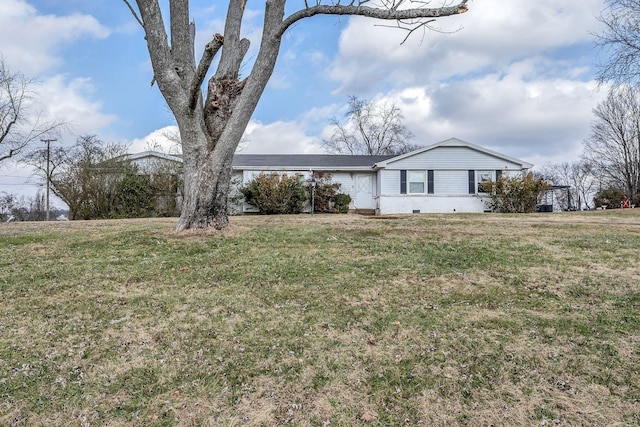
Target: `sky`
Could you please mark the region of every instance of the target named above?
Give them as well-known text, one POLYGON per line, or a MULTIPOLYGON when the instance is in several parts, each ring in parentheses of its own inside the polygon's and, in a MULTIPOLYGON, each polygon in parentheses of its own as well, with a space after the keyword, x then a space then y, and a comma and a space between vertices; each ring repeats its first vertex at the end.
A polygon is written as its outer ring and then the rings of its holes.
MULTIPOLYGON (((539 166, 579 159, 593 119, 592 110, 607 93, 594 79, 600 59, 593 35, 602 30, 597 17, 605 8, 605 0, 560 1, 556 0, 470 0, 465 14, 440 19, 433 24, 438 31, 416 32, 404 43, 405 32, 366 18, 321 16, 300 21, 285 33, 276 69, 246 131, 242 153, 325 153, 320 141, 331 134, 330 119, 345 117, 349 95, 398 105, 403 115, 405 124, 414 135, 413 144, 429 145, 453 136, 539 166)), ((54 144, 70 146, 79 135, 97 135, 100 140, 127 145, 130 152, 141 152, 154 145, 173 150, 165 135, 175 129, 175 122, 152 79, 152 71, 142 29, 122 0, 1 0, 0 5, 0 54, 11 71, 36 79, 37 101, 29 112, 70 123, 54 144)), ((196 25, 196 56, 215 33, 222 33, 226 11, 222 1, 191 0, 191 16, 196 25)), ((31 196, 37 192, 39 180, 28 166, 13 161, 0 164, 0 192, 31 196)), ((253 44, 241 71, 248 74, 260 40, 264 2, 249 0, 242 29, 253 44)), ((304 6, 303 1, 289 1, 289 11, 304 6)), ((431 6, 441 5, 441 0, 432 0, 431 6)))

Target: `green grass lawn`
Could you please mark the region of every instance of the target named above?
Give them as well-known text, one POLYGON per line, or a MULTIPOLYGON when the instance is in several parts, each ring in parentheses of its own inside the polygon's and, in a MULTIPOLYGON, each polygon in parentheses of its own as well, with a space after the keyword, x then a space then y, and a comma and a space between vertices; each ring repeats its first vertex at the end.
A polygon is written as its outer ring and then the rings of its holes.
POLYGON ((175 220, 149 220, 0 224, 0 425, 39 426, 141 425, 150 426, 310 425, 325 426, 376 425, 640 425, 640 211, 636 210, 564 214, 514 215, 417 215, 375 220, 353 215, 263 217, 233 217, 229 231, 175 234, 171 230, 175 220))

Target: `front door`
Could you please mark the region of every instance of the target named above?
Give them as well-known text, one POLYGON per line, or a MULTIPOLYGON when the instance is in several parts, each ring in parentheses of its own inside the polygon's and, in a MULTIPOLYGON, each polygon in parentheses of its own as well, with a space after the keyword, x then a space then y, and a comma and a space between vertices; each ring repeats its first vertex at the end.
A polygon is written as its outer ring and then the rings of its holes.
POLYGON ((355 184, 356 190, 356 194, 354 204, 356 209, 373 209, 373 205, 372 188, 373 182, 371 174, 359 174, 355 176, 356 180, 355 184))

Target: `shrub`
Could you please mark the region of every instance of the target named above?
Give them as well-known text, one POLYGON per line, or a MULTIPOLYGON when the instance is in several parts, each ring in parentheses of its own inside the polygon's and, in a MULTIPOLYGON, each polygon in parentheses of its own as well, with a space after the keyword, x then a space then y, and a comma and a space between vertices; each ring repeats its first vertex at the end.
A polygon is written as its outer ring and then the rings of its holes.
POLYGON ((336 210, 340 213, 347 213, 349 209, 349 206, 352 200, 351 196, 347 194, 341 193, 340 193, 335 196, 335 206, 336 210))
MULTIPOLYGON (((341 185, 340 183, 332 183, 332 174, 321 172, 314 172, 313 177, 316 181, 316 185, 314 191, 314 211, 321 213, 331 213, 337 211, 336 202, 335 198, 338 190, 340 189, 341 185)), ((309 188, 309 192, 312 193, 311 188, 309 188)))
POLYGON ((263 214, 290 214, 302 212, 305 204, 308 199, 308 195, 300 175, 292 176, 280 175, 276 173, 266 174, 262 173, 244 187, 239 190, 244 195, 246 202, 254 206, 263 214))
POLYGON ((530 173, 525 175, 509 176, 502 174, 497 181, 488 180, 481 183, 481 189, 486 192, 489 199, 486 203, 488 208, 495 212, 506 213, 528 213, 535 212, 537 203, 540 196, 544 191, 550 190, 552 186, 542 178, 537 179, 530 173))
POLYGON ((152 216, 156 207, 156 201, 155 190, 150 180, 149 176, 137 174, 133 171, 124 176, 122 180, 117 183, 114 210, 111 214, 112 217, 119 218, 140 218, 152 216))
POLYGON ((614 188, 608 188, 599 191, 594 198, 594 205, 597 207, 606 206, 607 209, 620 208, 622 200, 626 198, 624 194, 621 190, 614 188))

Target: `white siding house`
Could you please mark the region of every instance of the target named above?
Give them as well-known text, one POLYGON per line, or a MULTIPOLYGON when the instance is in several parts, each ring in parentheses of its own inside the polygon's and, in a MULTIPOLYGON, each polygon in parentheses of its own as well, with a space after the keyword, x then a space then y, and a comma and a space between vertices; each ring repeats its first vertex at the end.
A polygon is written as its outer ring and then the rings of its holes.
POLYGON ((378 174, 381 184, 379 193, 375 196, 375 208, 377 214, 428 212, 433 213, 462 212, 483 212, 486 208, 484 194, 479 189, 479 183, 485 180, 496 180, 501 173, 518 174, 527 171, 532 165, 521 160, 495 152, 456 138, 452 138, 409 153, 376 163, 374 167, 378 174))
MULTIPOLYGON (((501 174, 520 174, 531 168, 531 164, 515 158, 495 152, 456 138, 452 138, 406 154, 395 156, 329 155, 276 155, 238 154, 234 156, 232 183, 236 186, 245 185, 260 173, 279 173, 291 175, 297 174, 307 181, 315 171, 332 174, 332 182, 341 183, 340 192, 348 194, 352 197, 350 208, 375 211, 377 215, 406 213, 484 212, 486 208, 484 193, 478 191, 480 181, 488 179, 495 180, 501 174)), ((131 156, 131 159, 140 164, 158 159, 174 161, 181 161, 180 156, 167 156, 156 153, 147 152, 131 156)), ((238 213, 256 212, 253 206, 244 203, 231 209, 238 213)))

